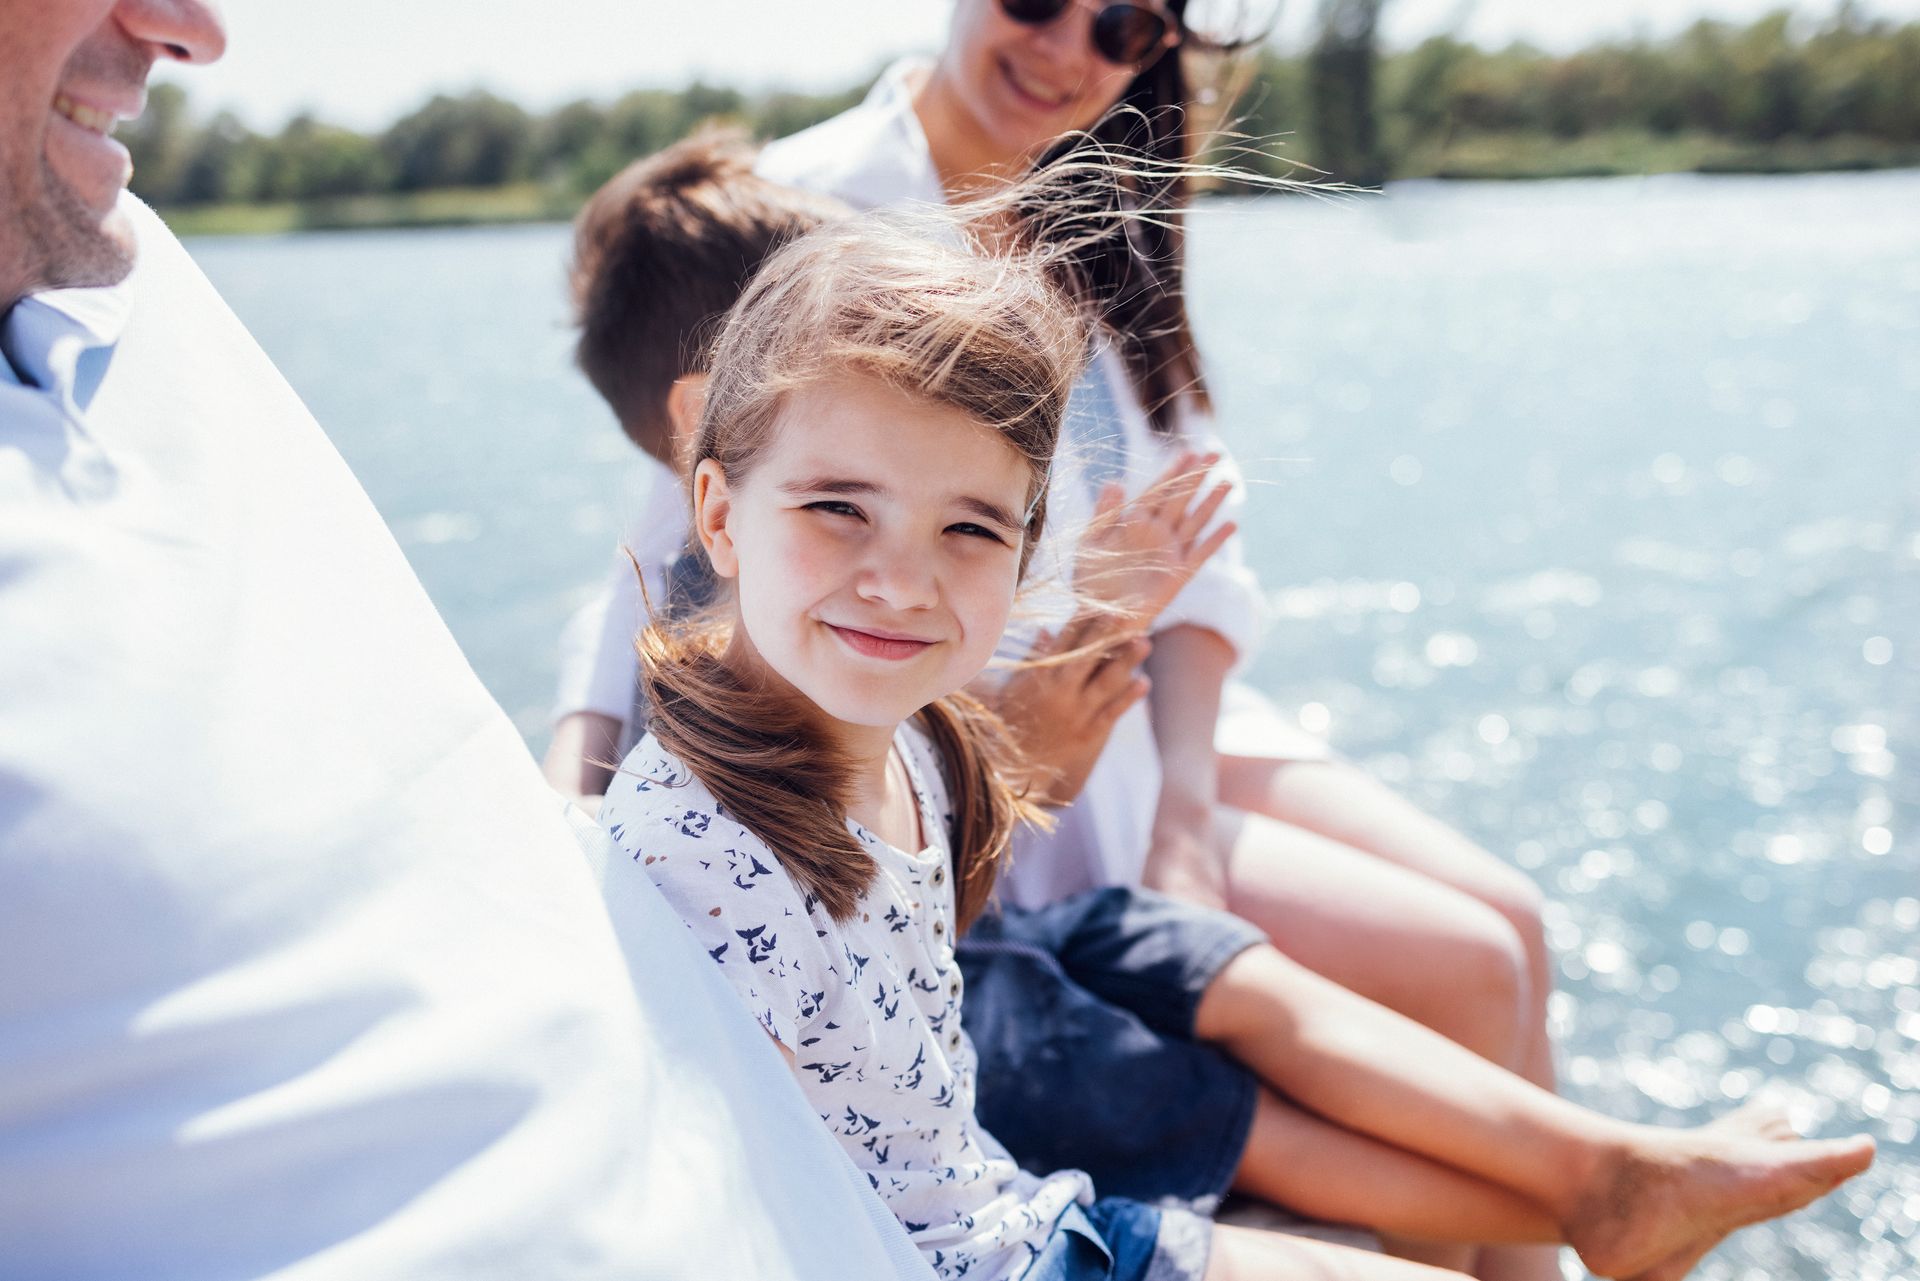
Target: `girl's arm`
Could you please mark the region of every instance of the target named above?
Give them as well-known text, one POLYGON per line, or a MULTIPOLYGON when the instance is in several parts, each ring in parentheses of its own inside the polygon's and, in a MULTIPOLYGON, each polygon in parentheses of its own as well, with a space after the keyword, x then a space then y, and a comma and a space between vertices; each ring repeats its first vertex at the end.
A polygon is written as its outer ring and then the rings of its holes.
POLYGON ((1162 770, 1162 788, 1143 877, 1148 886, 1194 902, 1221 908, 1226 905, 1226 869, 1212 839, 1215 806, 1218 798, 1218 760, 1213 742, 1223 684, 1237 657, 1234 647, 1216 631, 1186 623, 1157 633, 1147 667, 1152 682, 1149 703, 1162 770))
POLYGON ((767 1037, 772 1043, 783 1059, 789 1072, 797 1072, 797 1061, 793 1050, 783 1043, 770 1032, 766 1032, 767 1037))

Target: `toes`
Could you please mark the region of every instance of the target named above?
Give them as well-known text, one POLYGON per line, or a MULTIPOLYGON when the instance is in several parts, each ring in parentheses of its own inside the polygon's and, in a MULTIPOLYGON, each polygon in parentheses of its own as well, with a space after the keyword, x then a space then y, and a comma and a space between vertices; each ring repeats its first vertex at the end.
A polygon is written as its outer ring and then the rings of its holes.
POLYGON ((1756 1098, 1707 1123, 1703 1128, 1711 1131, 1774 1140, 1785 1140, 1799 1137, 1791 1119, 1788 1108, 1784 1104, 1765 1098, 1756 1098))
POLYGON ((1821 1152, 1815 1157, 1819 1165, 1835 1186, 1867 1169, 1875 1159, 1876 1147, 1874 1139, 1867 1135, 1856 1135, 1849 1138, 1820 1141, 1821 1152))

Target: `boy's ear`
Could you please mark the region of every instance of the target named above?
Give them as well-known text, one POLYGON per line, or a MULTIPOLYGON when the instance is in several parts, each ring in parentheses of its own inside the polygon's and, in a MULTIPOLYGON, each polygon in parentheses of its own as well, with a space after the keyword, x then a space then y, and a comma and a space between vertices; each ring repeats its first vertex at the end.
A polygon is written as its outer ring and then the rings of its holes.
POLYGON ((667 411, 675 453, 686 449, 696 430, 704 407, 709 377, 705 372, 680 375, 669 387, 667 394, 667 411))
POLYGON ((692 489, 694 528, 717 576, 730 579, 738 575, 738 561, 727 526, 731 502, 725 474, 716 460, 709 458, 701 460, 694 473, 692 489))

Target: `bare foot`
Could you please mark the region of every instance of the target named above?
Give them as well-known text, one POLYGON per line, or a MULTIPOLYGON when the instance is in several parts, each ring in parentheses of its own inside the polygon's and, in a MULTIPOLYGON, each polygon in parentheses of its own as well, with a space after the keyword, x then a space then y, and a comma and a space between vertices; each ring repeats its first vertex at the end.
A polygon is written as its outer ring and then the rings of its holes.
MULTIPOLYGON (((1777 1142, 1794 1140, 1799 1138, 1785 1105, 1764 1097, 1755 1097, 1739 1107, 1706 1123, 1700 1130, 1777 1142)), ((1709 1234, 1693 1242, 1647 1270, 1632 1275, 1625 1281, 1681 1281, 1691 1273, 1694 1267, 1724 1239, 1724 1234, 1709 1234)))
POLYGON ((1756 1097, 1739 1107, 1706 1123, 1700 1130, 1777 1141, 1791 1140, 1799 1137, 1785 1105, 1765 1098, 1756 1097))
POLYGON ((1723 1238, 1714 1238, 1696 1243, 1650 1269, 1634 1274, 1624 1281, 1683 1281, 1697 1265, 1723 1238))
POLYGON ((1873 1160, 1874 1144, 1866 1135, 1842 1140, 1784 1142, 1754 1135, 1748 1127, 1760 1122, 1770 1131, 1774 1124, 1755 1112, 1734 1125, 1732 1116, 1695 1132, 1657 1133, 1624 1146, 1603 1170, 1567 1224, 1566 1238, 1595 1275, 1639 1281, 1676 1281, 1734 1229, 1796 1210, 1864 1170, 1873 1160))
MULTIPOLYGON (((1794 1140, 1799 1138, 1785 1105, 1762 1097, 1756 1097, 1739 1107, 1705 1124, 1701 1130, 1778 1142, 1794 1140)), ((1708 1234, 1645 1271, 1631 1275, 1626 1281, 1681 1281, 1691 1273, 1694 1267, 1724 1239, 1724 1234, 1708 1234)))

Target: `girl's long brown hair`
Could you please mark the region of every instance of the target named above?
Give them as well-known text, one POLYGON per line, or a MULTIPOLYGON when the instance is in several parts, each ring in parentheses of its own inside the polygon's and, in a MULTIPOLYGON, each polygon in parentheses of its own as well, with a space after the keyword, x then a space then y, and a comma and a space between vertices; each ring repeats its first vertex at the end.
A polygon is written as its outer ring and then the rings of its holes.
MULTIPOLYGON (((822 227, 782 249, 764 266, 728 317, 713 350, 711 378, 700 425, 685 462, 688 472, 713 459, 733 488, 747 483, 794 391, 849 374, 877 379, 907 394, 958 409, 995 431, 1026 460, 1030 471, 1021 570, 1044 526, 1047 479, 1070 389, 1084 366, 1089 328, 1059 287, 1061 249, 987 242, 980 219, 1004 213, 1007 203, 995 200, 976 209, 912 216, 867 215, 822 227)), ((822 713, 786 689, 760 687, 722 662, 734 612, 725 600, 699 619, 677 622, 656 619, 637 642, 652 734, 702 781, 731 816, 765 842, 797 884, 837 921, 853 915, 878 870, 849 828, 845 808, 855 765, 828 735, 822 713)), ((971 696, 956 692, 922 709, 918 718, 942 760, 955 819, 950 833, 959 929, 967 926, 987 903, 1000 861, 1018 822, 1045 822, 1000 720, 971 696)))
MULTIPOLYGON (((767 843, 794 881, 837 921, 851 917, 877 870, 848 828, 843 801, 853 782, 854 763, 823 731, 814 709, 783 692, 752 686, 724 664, 725 628, 710 621, 688 628, 648 627, 639 640, 642 674, 651 701, 649 731, 702 781, 728 813, 767 843)), ((957 692, 931 704, 917 717, 944 766, 954 824, 947 834, 953 862, 958 929, 964 931, 988 905, 1000 861, 1018 823, 1045 821, 1036 801, 1016 781, 1024 776, 1010 739, 998 717, 972 696, 957 692)))

